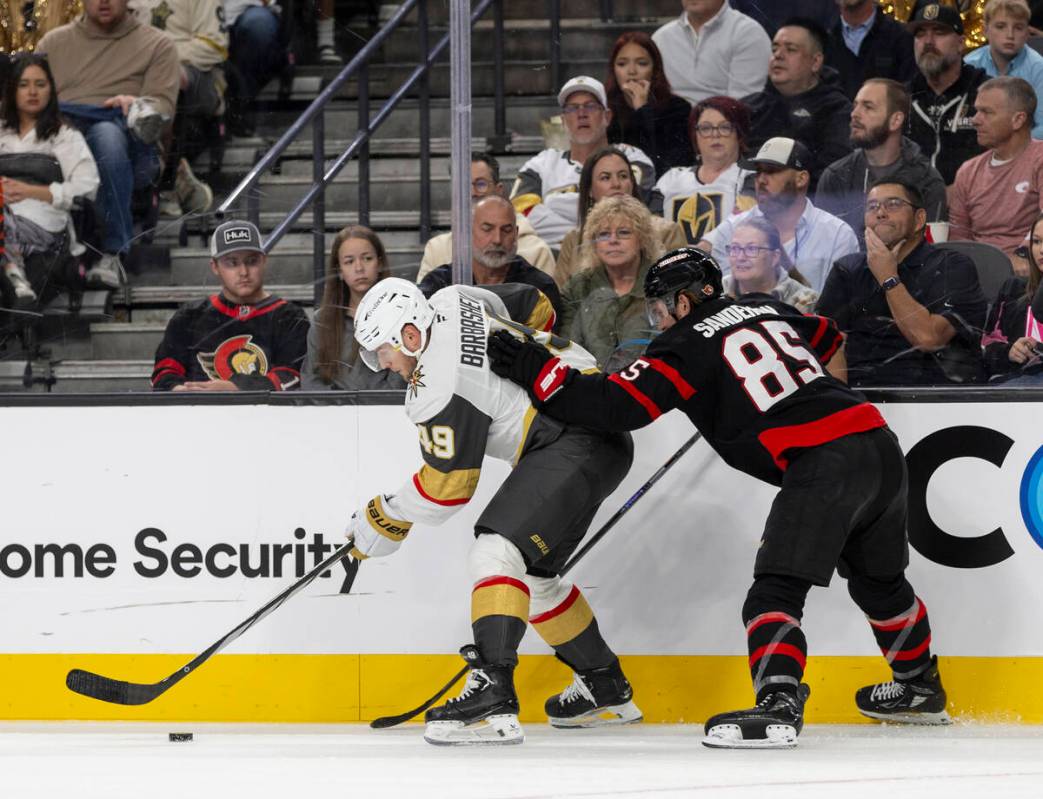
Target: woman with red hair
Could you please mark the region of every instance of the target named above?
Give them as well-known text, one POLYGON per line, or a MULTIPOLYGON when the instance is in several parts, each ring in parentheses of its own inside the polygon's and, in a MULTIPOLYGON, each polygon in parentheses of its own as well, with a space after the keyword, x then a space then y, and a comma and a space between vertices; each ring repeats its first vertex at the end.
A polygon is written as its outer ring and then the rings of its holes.
POLYGON ((751 209, 756 203, 751 186, 753 173, 739 167, 737 161, 742 155, 751 127, 749 110, 741 101, 724 96, 713 96, 700 101, 692 110, 688 122, 691 142, 696 154, 693 163, 674 168, 659 176, 649 203, 652 212, 680 225, 690 246, 694 246, 729 215, 751 209))
POLYGON ((651 158, 658 176, 673 167, 690 164, 693 156, 687 122, 691 104, 673 93, 665 74, 660 51, 647 33, 632 31, 622 33, 613 46, 605 88, 612 117, 607 134, 610 143, 625 143, 637 147, 651 158))

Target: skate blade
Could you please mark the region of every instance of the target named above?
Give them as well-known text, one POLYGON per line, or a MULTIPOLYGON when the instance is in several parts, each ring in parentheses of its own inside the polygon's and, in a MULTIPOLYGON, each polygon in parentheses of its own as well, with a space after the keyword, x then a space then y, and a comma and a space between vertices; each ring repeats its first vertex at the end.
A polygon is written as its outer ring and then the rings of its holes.
POLYGON ((515 715, 511 714, 495 715, 469 725, 459 721, 443 721, 427 722, 424 738, 429 744, 446 746, 461 745, 510 745, 524 743, 524 732, 515 715))
POLYGON ((876 713, 859 709, 860 713, 868 718, 881 721, 899 724, 929 726, 944 726, 952 724, 952 720, 946 711, 935 713, 921 713, 899 714, 876 713))
POLYGON ((593 710, 580 716, 568 718, 547 717, 551 726, 560 729, 590 728, 635 723, 642 721, 643 715, 639 708, 631 701, 621 705, 611 706, 593 710))
POLYGON ((797 731, 793 726, 784 724, 768 725, 766 729, 766 737, 745 739, 739 726, 734 724, 721 724, 711 728, 702 741, 703 745, 710 748, 741 749, 795 748, 797 744, 797 731))

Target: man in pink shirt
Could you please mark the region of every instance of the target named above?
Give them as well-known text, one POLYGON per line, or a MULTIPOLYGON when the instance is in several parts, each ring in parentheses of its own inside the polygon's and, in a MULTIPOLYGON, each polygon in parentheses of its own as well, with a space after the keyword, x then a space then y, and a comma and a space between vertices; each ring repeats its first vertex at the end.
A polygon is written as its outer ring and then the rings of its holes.
POLYGON ((1021 78, 1005 76, 991 79, 979 87, 973 120, 979 144, 987 149, 984 153, 966 162, 959 168, 953 185, 950 206, 950 238, 985 242, 995 245, 1010 255, 1023 241, 1025 233, 1043 208, 1043 142, 1030 139, 1036 105, 1036 95, 1031 85, 1021 78))

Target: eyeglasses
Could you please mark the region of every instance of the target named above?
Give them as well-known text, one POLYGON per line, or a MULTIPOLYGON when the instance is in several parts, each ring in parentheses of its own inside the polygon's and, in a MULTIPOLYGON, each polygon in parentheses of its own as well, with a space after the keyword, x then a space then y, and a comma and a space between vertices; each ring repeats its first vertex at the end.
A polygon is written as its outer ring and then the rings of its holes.
POLYGON ((725 250, 729 257, 734 258, 743 255, 748 258, 755 258, 762 252, 774 252, 775 248, 753 244, 743 245, 732 245, 725 246, 725 250))
POLYGON ((483 193, 487 192, 492 187, 493 183, 483 178, 479 178, 471 182, 472 187, 476 192, 483 193))
POLYGON ((735 127, 729 123, 722 123, 718 125, 704 124, 696 125, 695 130, 699 136, 706 138, 713 136, 716 137, 724 137, 732 135, 735 131, 735 127))
POLYGON ((877 213, 882 206, 887 212, 893 212, 901 209, 903 205, 907 205, 915 209, 915 204, 901 198, 895 197, 890 197, 881 201, 875 200, 870 200, 866 202, 865 209, 866 213, 877 213))
POLYGON ((609 241, 613 238, 620 241, 628 240, 634 237, 635 233, 631 228, 620 228, 614 231, 600 231, 594 235, 593 240, 598 243, 604 243, 609 241))
POLYGON ((577 113, 581 110, 588 114, 592 114, 599 111, 603 110, 603 106, 597 102, 592 101, 582 104, 565 104, 561 109, 563 114, 568 115, 572 115, 577 113))

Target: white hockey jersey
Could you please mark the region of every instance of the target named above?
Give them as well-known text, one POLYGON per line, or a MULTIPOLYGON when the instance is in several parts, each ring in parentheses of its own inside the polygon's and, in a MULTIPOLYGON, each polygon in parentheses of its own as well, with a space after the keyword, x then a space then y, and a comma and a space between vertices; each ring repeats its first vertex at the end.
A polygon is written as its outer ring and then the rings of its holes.
POLYGON ((684 231, 687 243, 693 246, 730 215, 746 211, 756 205, 755 197, 743 194, 743 187, 748 177, 753 173, 734 164, 709 183, 703 183, 698 179, 696 166, 676 167, 667 171, 655 185, 651 204, 654 210, 661 205, 663 218, 679 223, 684 231))
MULTIPOLYGON (((551 148, 544 150, 527 161, 522 167, 512 190, 511 198, 518 211, 525 214, 540 238, 553 248, 558 248, 567 232, 578 226, 578 187, 583 164, 571 159, 570 152, 551 148)), ((615 144, 627 157, 631 163, 635 181, 640 189, 642 198, 647 200, 655 181, 655 169, 649 157, 638 148, 625 144, 615 144)))
MULTIPOLYGON (((396 494, 384 497, 387 510, 396 519, 440 524, 471 499, 476 489, 485 455, 515 464, 530 447, 545 445, 560 436, 562 424, 536 412, 525 390, 491 372, 485 348, 490 331, 520 327, 511 322, 503 302, 495 293, 479 287, 451 286, 434 293, 430 301, 435 313, 426 349, 420 355, 406 391, 405 411, 417 427, 424 464, 396 494)), ((534 334, 572 367, 585 371, 596 370, 595 359, 586 350, 554 335, 534 334)))

